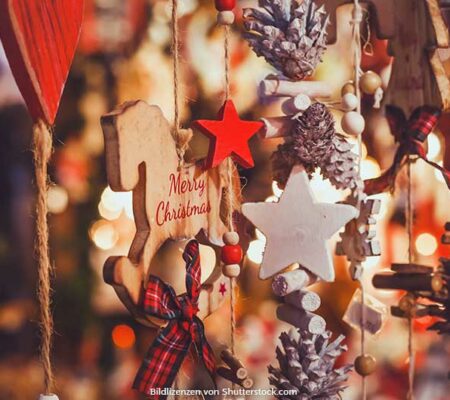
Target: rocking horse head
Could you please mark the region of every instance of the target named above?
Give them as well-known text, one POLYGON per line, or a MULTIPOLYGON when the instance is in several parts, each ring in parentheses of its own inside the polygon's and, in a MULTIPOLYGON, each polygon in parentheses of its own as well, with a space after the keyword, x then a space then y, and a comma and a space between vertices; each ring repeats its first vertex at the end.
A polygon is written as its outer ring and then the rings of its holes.
MULTIPOLYGON (((181 166, 169 124, 158 107, 149 105, 143 101, 126 102, 114 111, 102 117, 101 121, 105 139, 108 182, 113 191, 133 191, 133 209, 136 228, 136 234, 127 257, 112 257, 107 260, 104 269, 105 281, 113 285, 122 301, 139 320, 146 320, 139 309, 143 289, 150 274, 159 276, 172 286, 181 290, 184 286, 184 272, 179 268, 182 251, 177 251, 175 260, 163 254, 155 257, 160 249, 165 252, 184 246, 181 240, 196 237, 202 230, 211 243, 219 244, 226 229, 220 217, 223 183, 222 177, 217 168, 206 171, 194 164, 181 166), (171 246, 170 241, 176 241, 171 246)), ((210 277, 221 275, 216 273, 215 258, 204 247, 201 251, 201 257, 209 261, 207 266, 202 261, 202 268, 210 273, 202 273, 202 278, 213 284, 210 277)))

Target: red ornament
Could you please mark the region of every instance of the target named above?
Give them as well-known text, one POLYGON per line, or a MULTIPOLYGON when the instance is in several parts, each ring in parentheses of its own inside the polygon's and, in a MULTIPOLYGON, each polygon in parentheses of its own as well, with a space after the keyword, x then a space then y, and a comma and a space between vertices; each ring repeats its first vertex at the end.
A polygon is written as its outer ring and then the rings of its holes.
POLYGON ((241 261, 243 257, 243 253, 242 248, 238 245, 226 245, 222 247, 221 255, 221 259, 225 265, 233 264, 239 264, 241 261))
POLYGON ((230 11, 234 9, 236 5, 236 0, 215 0, 215 6, 218 11, 230 11))
POLYGON ((83 12, 83 0, 41 0, 37 1, 23 0, 5 0, 0 2, 0 36, 13 74, 31 115, 34 120, 41 119, 48 124, 53 124, 67 77, 73 58, 79 37, 83 12))
POLYGON ((204 165, 206 169, 215 167, 228 157, 231 156, 244 168, 249 168, 254 166, 254 162, 247 141, 263 127, 263 122, 253 121, 245 121, 240 119, 232 100, 226 100, 218 115, 219 120, 198 120, 193 122, 210 140, 208 155, 204 165))

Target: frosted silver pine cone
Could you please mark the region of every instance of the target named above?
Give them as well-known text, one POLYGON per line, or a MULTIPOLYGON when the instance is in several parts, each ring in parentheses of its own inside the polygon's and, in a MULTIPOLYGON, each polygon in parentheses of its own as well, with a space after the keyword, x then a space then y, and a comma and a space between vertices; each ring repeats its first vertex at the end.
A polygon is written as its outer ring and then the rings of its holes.
POLYGON ((284 76, 292 80, 301 80, 312 74, 317 65, 322 61, 322 56, 326 48, 327 27, 329 19, 323 7, 317 7, 313 0, 305 0, 300 4, 299 0, 259 0, 260 9, 248 8, 244 9, 244 26, 247 31, 244 35, 256 54, 265 58, 274 68, 283 73, 284 76))
POLYGON ((277 347, 277 358, 279 363, 278 367, 269 366, 269 380, 272 386, 280 390, 293 390, 297 394, 276 397, 281 400, 338 400, 340 392, 345 389, 344 383, 347 379, 347 374, 352 368, 351 364, 337 369, 334 367, 336 360, 343 352, 347 350, 346 346, 341 344, 345 337, 339 336, 335 341, 330 342, 331 333, 328 331, 320 335, 316 335, 291 329, 289 333, 283 332, 280 337, 281 347, 277 347))
POLYGON ((343 135, 337 133, 333 139, 333 148, 331 156, 328 158, 319 166, 323 177, 329 179, 333 186, 339 189, 343 190, 348 188, 353 190, 359 188, 363 188, 363 183, 359 175, 357 167, 358 156, 350 150, 354 147, 347 141, 343 135))
POLYGON ((330 156, 333 149, 333 139, 336 134, 334 126, 334 121, 333 117, 324 104, 318 103, 314 103, 300 116, 293 119, 296 121, 294 130, 292 133, 293 142, 291 146, 304 166, 309 169, 315 165, 320 165, 330 156))
POLYGON ((354 188, 361 184, 357 169, 357 155, 351 151, 352 146, 346 141, 344 137, 335 131, 333 116, 325 105, 320 103, 314 103, 301 115, 294 118, 294 126, 288 141, 280 145, 272 157, 274 178, 282 187, 286 183, 293 165, 302 165, 310 176, 319 167, 322 175, 329 180, 337 189, 354 188))

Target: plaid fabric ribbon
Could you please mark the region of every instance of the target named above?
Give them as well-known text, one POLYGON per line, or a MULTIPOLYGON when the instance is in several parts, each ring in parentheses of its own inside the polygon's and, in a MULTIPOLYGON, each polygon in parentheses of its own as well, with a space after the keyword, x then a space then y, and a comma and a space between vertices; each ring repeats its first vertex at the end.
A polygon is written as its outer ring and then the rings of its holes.
POLYGON ((197 240, 192 240, 187 245, 183 254, 183 258, 186 263, 186 294, 176 296, 173 288, 155 276, 150 276, 144 299, 144 308, 146 313, 151 316, 168 321, 168 325, 161 330, 149 350, 138 372, 132 387, 156 400, 164 400, 168 396, 164 394, 159 394, 159 389, 170 388, 192 343, 212 378, 215 370, 215 364, 213 352, 205 337, 203 322, 196 315, 198 311, 198 301, 201 283, 201 273, 199 247, 197 240))
POLYGON ((395 155, 392 166, 388 169, 379 177, 365 181, 365 192, 369 195, 380 193, 393 188, 395 184, 396 177, 401 168, 407 160, 409 155, 416 155, 430 165, 439 170, 442 174, 447 185, 450 190, 450 172, 436 163, 427 159, 426 152, 423 145, 429 135, 435 127, 441 114, 441 110, 435 107, 423 106, 416 109, 408 121, 402 110, 393 106, 388 106, 386 109, 388 121, 392 132, 396 140, 400 144, 395 155))

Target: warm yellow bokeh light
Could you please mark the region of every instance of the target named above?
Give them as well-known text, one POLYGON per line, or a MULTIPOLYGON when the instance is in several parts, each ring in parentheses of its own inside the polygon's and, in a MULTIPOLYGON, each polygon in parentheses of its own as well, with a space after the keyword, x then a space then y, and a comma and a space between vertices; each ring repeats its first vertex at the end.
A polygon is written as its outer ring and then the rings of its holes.
POLYGON ((251 242, 250 243, 247 252, 247 257, 253 262, 259 264, 262 262, 265 245, 264 241, 260 240, 255 240, 251 242))
POLYGON ((361 165, 361 175, 363 180, 375 178, 380 176, 381 172, 380 166, 376 160, 370 157, 365 158, 367 159, 362 160, 361 165))
POLYGON ((273 181, 272 184, 272 191, 275 196, 279 198, 280 197, 282 196, 283 190, 280 189, 277 182, 275 181, 273 181))
POLYGON ((275 203, 279 201, 279 198, 275 195, 274 195, 267 197, 265 200, 265 202, 271 203, 275 203))
POLYGON ((47 196, 49 212, 55 214, 61 213, 67 208, 69 201, 69 197, 67 191, 63 187, 59 186, 51 186, 48 191, 48 195, 47 196))
POLYGON ((428 146, 427 157, 432 160, 435 161, 439 156, 441 152, 441 145, 439 137, 433 132, 428 136, 427 140, 428 146))
POLYGON ((90 231, 90 235, 92 240, 97 247, 103 250, 108 250, 112 248, 116 245, 119 238, 118 233, 112 223, 104 220, 101 220, 94 223, 90 231))
POLYGON ((133 219, 132 192, 113 192, 110 187, 106 187, 102 194, 100 203, 98 207, 100 215, 106 219, 110 220, 115 219, 119 217, 123 210, 129 219, 133 219))
POLYGON ((416 238, 415 245, 416 249, 421 255, 428 256, 434 254, 437 249, 438 245, 438 243, 436 239, 432 234, 428 233, 422 233, 416 238))

